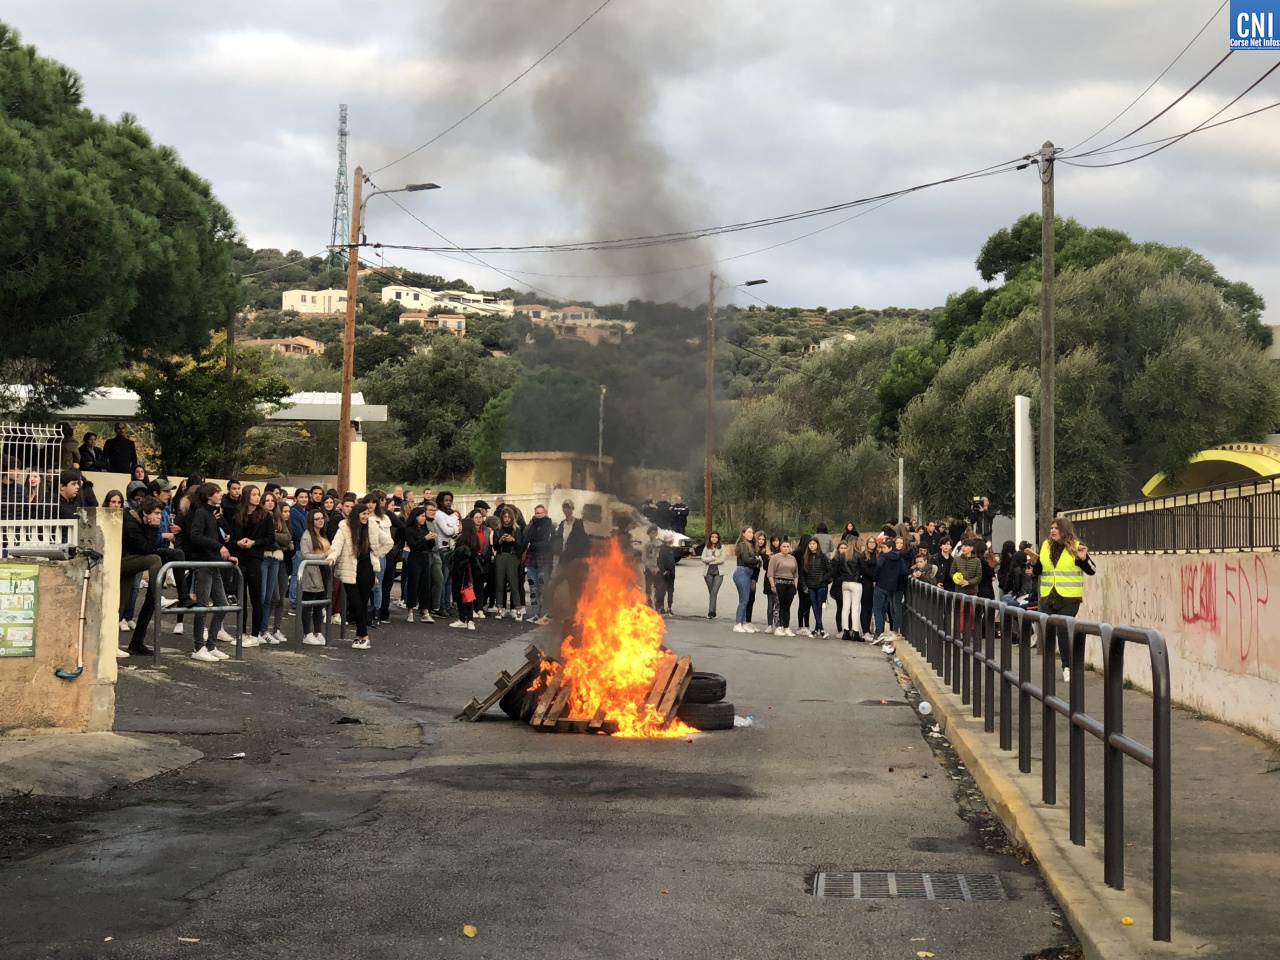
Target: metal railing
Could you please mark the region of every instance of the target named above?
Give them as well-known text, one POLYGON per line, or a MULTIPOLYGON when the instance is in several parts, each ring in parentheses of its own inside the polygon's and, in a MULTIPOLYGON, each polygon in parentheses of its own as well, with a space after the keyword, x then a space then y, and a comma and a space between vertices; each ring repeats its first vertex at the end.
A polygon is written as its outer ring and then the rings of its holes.
MULTIPOLYGON (((299 652, 303 649, 304 625, 304 613, 307 609, 317 607, 331 608, 336 603, 340 610, 343 598, 341 583, 331 576, 323 577, 326 587, 323 598, 308 600, 301 599, 303 592, 301 585, 304 572, 309 567, 321 568, 325 574, 332 573, 327 560, 303 560, 299 565, 297 577, 296 624, 294 648, 299 652), (336 580, 339 586, 336 601, 333 592, 333 585, 336 580)), ((324 619, 324 634, 327 644, 333 640, 333 624, 334 618, 331 611, 327 610, 324 619)))
POLYGON ((1143 552, 1248 551, 1280 550, 1280 475, 1108 506, 1065 512, 1079 538, 1095 553, 1143 552))
POLYGON ((222 613, 236 613, 237 627, 235 638, 235 659, 242 660, 244 628, 248 618, 248 600, 243 573, 237 565, 227 561, 170 561, 161 567, 155 580, 157 595, 154 599, 153 626, 153 664, 158 665, 161 657, 162 615, 189 616, 222 613), (226 570, 234 571, 239 586, 235 593, 239 600, 238 605, 216 606, 187 606, 177 605, 166 609, 161 602, 159 594, 162 589, 167 574, 172 570, 197 571, 204 569, 218 571, 217 575, 226 570))
POLYGON ((1050 806, 1057 803, 1057 717, 1064 717, 1069 725, 1068 797, 1071 841, 1078 846, 1086 843, 1085 734, 1103 742, 1104 880, 1114 889, 1124 889, 1124 757, 1130 757, 1153 771, 1153 940, 1168 941, 1171 937, 1171 706, 1169 664, 1164 638, 1158 631, 1083 621, 1070 617, 1050 615, 946 590, 916 580, 909 583, 904 636, 983 723, 986 733, 995 733, 998 716, 1000 750, 1013 751, 1013 693, 1018 692, 1018 770, 1031 773, 1033 700, 1041 703, 1042 801, 1050 806), (1148 747, 1124 734, 1124 653, 1129 643, 1147 647, 1151 663, 1153 710, 1152 745, 1148 747), (1099 638, 1103 654, 1104 711, 1102 721, 1084 711, 1085 638, 1099 638), (1057 695, 1054 647, 1059 630, 1067 635, 1071 674, 1066 701, 1057 695), (1041 640, 1041 674, 1038 684, 1033 677, 1030 642, 1020 642, 1017 669, 1012 662, 1014 638, 1028 639, 1032 627, 1041 640))
POLYGON ((64 559, 73 556, 78 545, 78 520, 61 518, 60 474, 62 431, 56 427, 4 422, 0 426, 0 556, 53 558, 64 559))

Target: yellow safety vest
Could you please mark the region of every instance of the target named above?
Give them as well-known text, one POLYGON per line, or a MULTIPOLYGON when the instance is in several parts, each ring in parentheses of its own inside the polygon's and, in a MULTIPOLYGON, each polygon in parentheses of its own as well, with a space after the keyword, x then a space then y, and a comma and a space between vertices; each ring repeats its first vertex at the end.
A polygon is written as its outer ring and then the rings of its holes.
POLYGON ((1077 566, 1075 554, 1064 547, 1056 566, 1051 561, 1050 541, 1046 540, 1042 545, 1040 553, 1042 568, 1040 583, 1040 597, 1048 597, 1054 590, 1063 599, 1079 599, 1083 597, 1085 572, 1077 566))

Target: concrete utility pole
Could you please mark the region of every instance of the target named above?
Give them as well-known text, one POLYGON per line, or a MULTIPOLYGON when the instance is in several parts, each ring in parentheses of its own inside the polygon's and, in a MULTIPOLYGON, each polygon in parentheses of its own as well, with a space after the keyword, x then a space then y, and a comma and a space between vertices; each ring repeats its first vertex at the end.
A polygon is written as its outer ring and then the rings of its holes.
POLYGON ((361 199, 363 180, 362 167, 357 167, 354 172, 353 195, 351 209, 356 213, 351 219, 350 241, 347 266, 347 304, 343 343, 343 355, 339 428, 337 486, 340 496, 348 490, 350 478, 351 412, 355 333, 356 299, 359 261, 359 236, 362 208, 361 199))
POLYGON ((598 427, 598 460, 597 467, 601 474, 603 474, 603 439, 604 417, 604 408, 606 392, 606 386, 601 384, 600 391, 599 416, 598 427))
POLYGON ((713 420, 714 412, 714 352, 715 342, 716 276, 713 271, 710 276, 706 337, 707 343, 706 376, 705 435, 704 494, 704 535, 708 535, 713 528, 713 496, 712 465, 714 434, 713 420))
POLYGON ((898 458, 898 523, 905 522, 904 511, 904 496, 905 492, 904 485, 904 458, 898 458))
POLYGON ((1042 317, 1041 340, 1040 452, 1038 538, 1046 538, 1055 513, 1054 463, 1055 401, 1055 368, 1056 364, 1054 318, 1055 228, 1054 163, 1057 151, 1051 141, 1046 141, 1042 147, 1038 164, 1042 188, 1042 276, 1041 307, 1042 317))

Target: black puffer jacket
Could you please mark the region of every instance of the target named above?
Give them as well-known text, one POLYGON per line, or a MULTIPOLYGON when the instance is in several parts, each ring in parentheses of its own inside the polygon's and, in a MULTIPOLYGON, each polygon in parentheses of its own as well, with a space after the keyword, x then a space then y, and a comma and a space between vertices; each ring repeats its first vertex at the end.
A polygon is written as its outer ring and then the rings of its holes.
POLYGON ((188 521, 184 526, 185 544, 184 551, 189 560, 201 562, 221 561, 221 550, 224 545, 222 539, 218 520, 212 508, 198 506, 184 518, 188 521))

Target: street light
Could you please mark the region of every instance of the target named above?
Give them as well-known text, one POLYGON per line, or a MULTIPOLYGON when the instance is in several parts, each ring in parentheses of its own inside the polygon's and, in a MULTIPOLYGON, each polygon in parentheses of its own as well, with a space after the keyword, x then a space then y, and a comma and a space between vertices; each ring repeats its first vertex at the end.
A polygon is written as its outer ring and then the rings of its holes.
POLYGON ((338 463, 338 488, 341 494, 348 490, 350 482, 351 406, 354 355, 356 299, 359 259, 358 253, 363 234, 364 209, 369 200, 378 195, 439 189, 436 183, 409 184, 401 188, 375 190, 362 199, 363 171, 358 166, 354 172, 354 206, 356 213, 351 225, 350 243, 348 251, 347 306, 343 343, 343 357, 339 428, 338 463))
MULTIPOLYGON (((712 463, 714 443, 714 385, 715 305, 718 279, 713 271, 710 276, 707 321, 707 336, 706 387, 704 490, 704 536, 708 536, 713 528, 713 500, 712 463)), ((757 279, 735 284, 726 284, 719 289, 754 286, 767 283, 767 279, 757 279)))

